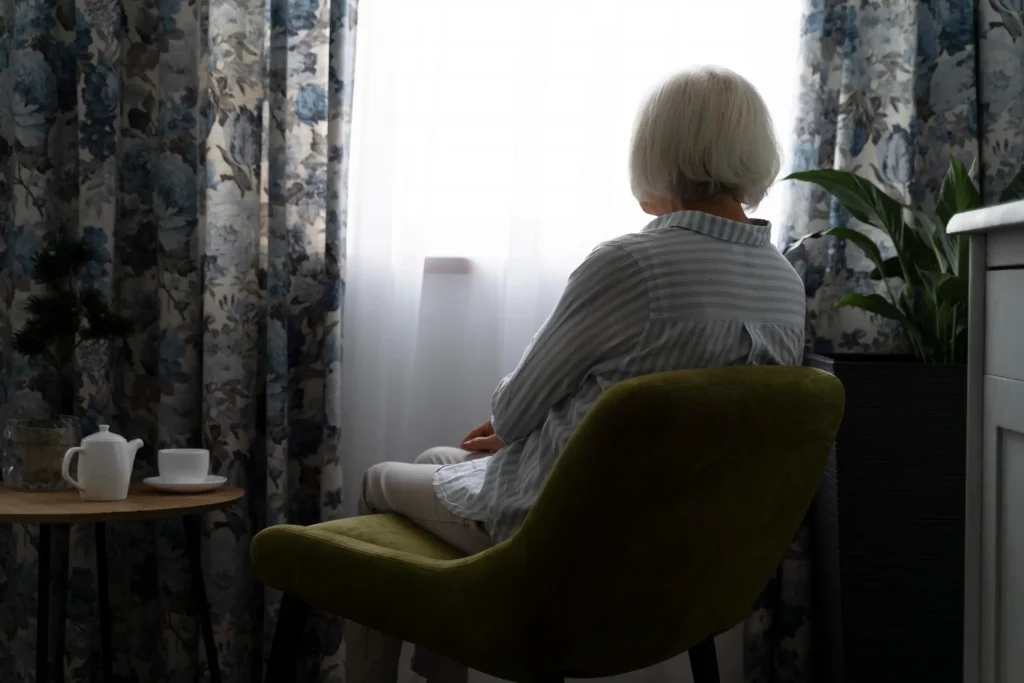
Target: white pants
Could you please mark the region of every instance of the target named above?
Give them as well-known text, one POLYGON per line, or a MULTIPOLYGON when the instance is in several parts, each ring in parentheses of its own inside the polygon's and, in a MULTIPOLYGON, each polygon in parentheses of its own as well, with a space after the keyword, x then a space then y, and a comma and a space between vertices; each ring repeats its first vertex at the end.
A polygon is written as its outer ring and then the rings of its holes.
MULTIPOLYGON (((470 454, 459 448, 440 447, 428 450, 416 458, 415 463, 384 462, 371 467, 364 476, 359 509, 360 514, 391 512, 403 515, 422 528, 468 554, 482 552, 493 544, 482 524, 456 516, 444 507, 434 493, 433 476, 440 467, 464 461, 470 454)), ((396 683, 402 642, 398 639, 350 621, 346 625, 346 683, 396 683)), ((469 675, 465 667, 417 646, 412 663, 412 670, 432 683, 465 683, 469 675)))

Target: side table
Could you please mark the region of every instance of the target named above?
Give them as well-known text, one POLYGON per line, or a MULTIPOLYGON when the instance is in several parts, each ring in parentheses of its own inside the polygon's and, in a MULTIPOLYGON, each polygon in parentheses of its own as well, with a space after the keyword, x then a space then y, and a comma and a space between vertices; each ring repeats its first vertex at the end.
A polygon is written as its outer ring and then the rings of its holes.
POLYGON ((220 683, 220 673, 200 558, 201 514, 228 506, 243 497, 244 493, 240 488, 226 486, 208 492, 193 494, 170 494, 157 491, 141 483, 133 483, 127 499, 113 502, 87 502, 80 499, 77 490, 54 492, 25 492, 13 490, 0 483, 0 523, 39 524, 38 561, 36 683, 49 683, 50 667, 53 662, 53 680, 62 683, 64 679, 64 633, 69 563, 69 536, 71 523, 92 523, 95 533, 103 681, 112 683, 113 669, 106 542, 106 521, 134 521, 171 517, 182 517, 194 597, 211 676, 212 683, 220 683))

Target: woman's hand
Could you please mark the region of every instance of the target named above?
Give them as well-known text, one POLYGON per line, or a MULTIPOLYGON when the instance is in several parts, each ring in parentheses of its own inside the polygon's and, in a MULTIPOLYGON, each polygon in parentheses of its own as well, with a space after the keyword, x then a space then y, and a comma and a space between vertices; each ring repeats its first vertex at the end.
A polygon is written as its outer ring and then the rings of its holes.
POLYGON ((474 428, 462 441, 461 446, 464 450, 481 453, 493 453, 503 448, 505 444, 501 440, 494 432, 493 426, 490 419, 474 428))

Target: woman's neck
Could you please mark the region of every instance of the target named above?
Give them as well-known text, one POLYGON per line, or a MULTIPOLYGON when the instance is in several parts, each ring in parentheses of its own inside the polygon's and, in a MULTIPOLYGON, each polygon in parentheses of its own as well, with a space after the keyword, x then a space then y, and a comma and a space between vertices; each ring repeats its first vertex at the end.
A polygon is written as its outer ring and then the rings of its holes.
POLYGON ((663 198, 641 201, 640 206, 645 213, 657 217, 680 211, 698 211, 730 220, 743 223, 751 222, 744 212, 741 203, 730 197, 723 196, 704 200, 696 200, 683 205, 677 201, 663 198))
POLYGON ((741 223, 750 223, 749 219, 746 215, 740 203, 731 197, 719 197, 714 199, 704 200, 699 200, 687 203, 683 210, 704 212, 705 213, 741 223))

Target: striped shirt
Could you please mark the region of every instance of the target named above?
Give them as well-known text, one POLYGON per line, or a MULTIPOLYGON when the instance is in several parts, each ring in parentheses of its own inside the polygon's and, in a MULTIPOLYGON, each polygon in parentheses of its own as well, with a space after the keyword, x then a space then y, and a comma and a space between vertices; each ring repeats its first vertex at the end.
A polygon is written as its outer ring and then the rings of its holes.
POLYGON ((607 387, 630 378, 663 371, 733 365, 799 365, 804 345, 805 291, 798 274, 770 242, 770 225, 765 222, 741 223, 703 213, 683 211, 659 217, 638 233, 629 234, 599 245, 571 276, 555 309, 528 346, 517 368, 500 382, 492 398, 492 423, 505 447, 494 455, 438 469, 433 481, 437 497, 456 516, 483 522, 496 543, 508 538, 519 528, 575 427, 607 387))

